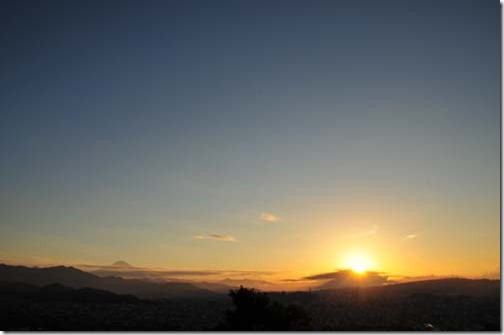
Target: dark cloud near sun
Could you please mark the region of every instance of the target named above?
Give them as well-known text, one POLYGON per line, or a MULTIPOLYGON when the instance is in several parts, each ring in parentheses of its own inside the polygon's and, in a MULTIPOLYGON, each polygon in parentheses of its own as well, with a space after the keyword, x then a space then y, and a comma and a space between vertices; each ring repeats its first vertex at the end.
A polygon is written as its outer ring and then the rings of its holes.
MULTIPOLYGON (((337 270, 339 271, 324 273, 318 274, 305 277, 304 278, 304 279, 309 280, 321 280, 332 279, 336 279, 344 277, 351 275, 355 276, 354 272, 350 270, 337 270)), ((385 274, 381 272, 372 271, 368 271, 367 270, 366 275, 385 275, 385 274)))
POLYGON ((369 271, 362 274, 358 274, 351 270, 342 270, 333 272, 317 274, 302 278, 303 280, 320 281, 321 283, 318 289, 331 289, 349 287, 357 287, 378 286, 392 283, 387 274, 381 272, 369 271))

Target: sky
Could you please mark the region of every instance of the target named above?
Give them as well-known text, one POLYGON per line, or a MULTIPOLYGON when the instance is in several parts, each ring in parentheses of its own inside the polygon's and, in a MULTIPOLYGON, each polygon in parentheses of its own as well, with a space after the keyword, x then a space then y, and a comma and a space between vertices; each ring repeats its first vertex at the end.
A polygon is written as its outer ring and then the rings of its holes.
POLYGON ((402 0, 358 1, 342 0, 92 1, 3 1, 0 5, 0 153, 0 259, 21 263, 110 264, 120 259, 141 267, 196 270, 263 271, 283 276, 306 276, 352 267, 356 261, 371 270, 406 276, 443 275, 478 276, 500 270, 500 5, 495 0, 402 0))

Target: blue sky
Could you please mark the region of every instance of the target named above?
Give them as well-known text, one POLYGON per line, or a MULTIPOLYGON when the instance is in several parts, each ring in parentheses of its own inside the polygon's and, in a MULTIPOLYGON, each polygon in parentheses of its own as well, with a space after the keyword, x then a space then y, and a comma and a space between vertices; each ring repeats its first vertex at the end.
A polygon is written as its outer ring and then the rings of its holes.
POLYGON ((0 213, 0 254, 7 258, 19 257, 108 263, 121 258, 140 265, 199 268, 296 269, 328 270, 339 266, 340 255, 353 248, 366 250, 385 271, 405 272, 409 258, 418 261, 418 273, 470 273, 494 270, 499 265, 500 77, 500 7, 498 1, 279 1, 84 1, 3 1, 0 17, 1 69, 0 213), (234 241, 195 237, 207 234, 231 236, 234 241), (411 246, 404 246, 403 236, 416 235, 411 246), (272 222, 260 219, 265 213, 280 218, 272 222))

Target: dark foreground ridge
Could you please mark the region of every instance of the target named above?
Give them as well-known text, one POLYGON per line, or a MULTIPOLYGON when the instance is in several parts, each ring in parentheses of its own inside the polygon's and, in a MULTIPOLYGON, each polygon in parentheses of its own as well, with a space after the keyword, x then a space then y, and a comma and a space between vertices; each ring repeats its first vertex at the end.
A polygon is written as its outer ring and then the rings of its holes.
MULTIPOLYGON (((272 292, 266 293, 241 287, 226 294, 209 293, 205 290, 191 291, 190 298, 177 294, 163 297, 147 298, 128 293, 120 294, 99 288, 82 286, 91 283, 105 285, 99 279, 110 281, 76 269, 66 267, 40 268, 15 267, 0 264, 0 325, 3 330, 208 330, 424 330, 500 330, 500 280, 475 280, 455 278, 406 283, 375 287, 347 288, 309 292, 272 292)), ((143 288, 148 284, 163 284, 113 278, 113 282, 122 283, 121 292, 126 287, 134 291, 143 292, 135 284, 143 288)))

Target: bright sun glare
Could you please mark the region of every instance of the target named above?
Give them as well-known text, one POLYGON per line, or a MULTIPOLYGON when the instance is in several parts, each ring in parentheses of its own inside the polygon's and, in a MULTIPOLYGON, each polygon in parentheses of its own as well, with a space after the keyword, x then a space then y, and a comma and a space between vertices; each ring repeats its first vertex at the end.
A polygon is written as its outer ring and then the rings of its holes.
POLYGON ((367 256, 363 254, 359 253, 352 253, 354 254, 349 254, 344 260, 344 267, 349 268, 353 271, 357 273, 361 274, 365 272, 370 269, 371 263, 370 258, 367 256))

